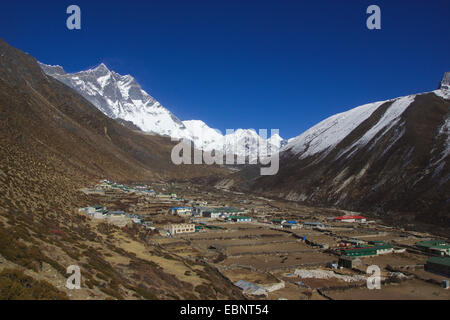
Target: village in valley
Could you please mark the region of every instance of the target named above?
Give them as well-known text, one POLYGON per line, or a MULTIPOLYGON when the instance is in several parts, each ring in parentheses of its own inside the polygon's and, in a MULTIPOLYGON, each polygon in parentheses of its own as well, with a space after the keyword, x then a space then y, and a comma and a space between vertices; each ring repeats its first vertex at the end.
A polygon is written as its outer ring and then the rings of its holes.
POLYGON ((450 240, 427 233, 408 231, 404 229, 387 225, 380 221, 371 219, 358 213, 329 208, 309 207, 293 202, 275 199, 214 187, 199 186, 191 182, 146 183, 125 185, 103 179, 97 185, 79 190, 93 201, 78 209, 78 213, 87 216, 92 224, 107 224, 123 230, 136 229, 146 244, 163 248, 174 255, 208 264, 234 283, 250 299, 446 299, 450 299, 449 281, 450 275, 450 240), (381 289, 368 288, 368 267, 380 269, 381 289))

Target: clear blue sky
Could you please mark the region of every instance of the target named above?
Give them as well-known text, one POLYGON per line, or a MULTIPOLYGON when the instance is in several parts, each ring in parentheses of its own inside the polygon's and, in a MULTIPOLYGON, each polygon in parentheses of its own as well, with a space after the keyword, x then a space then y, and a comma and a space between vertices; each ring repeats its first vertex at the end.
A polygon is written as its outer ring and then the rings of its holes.
POLYGON ((450 70, 450 0, 418 1, 394 0, 384 1, 374 0, 288 1, 220 0, 100 1, 62 0, 48 1, 2 0, 0 6, 0 36, 11 44, 31 54, 44 63, 61 65, 69 72, 83 70, 103 62, 110 68, 120 73, 133 75, 147 92, 152 95, 182 120, 199 119, 224 132, 226 128, 279 128, 281 136, 288 138, 295 136, 327 117, 365 103, 436 89, 443 72, 450 70), (82 12, 82 31, 69 31, 66 27, 66 7, 71 4, 80 5, 82 12), (381 7, 382 30, 369 31, 366 27, 366 7, 374 3, 381 7))

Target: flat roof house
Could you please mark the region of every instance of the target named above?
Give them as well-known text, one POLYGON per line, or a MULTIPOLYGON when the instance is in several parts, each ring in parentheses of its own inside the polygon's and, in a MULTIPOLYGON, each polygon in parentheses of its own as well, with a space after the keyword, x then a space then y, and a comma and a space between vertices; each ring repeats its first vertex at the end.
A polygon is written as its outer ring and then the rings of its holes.
POLYGON ((221 216, 238 215, 242 213, 244 213, 244 211, 231 207, 195 207, 194 211, 204 217, 217 218, 221 216))
POLYGON ((362 263, 361 259, 354 257, 346 256, 344 256, 339 258, 338 265, 341 267, 352 269, 354 268, 362 265, 362 263))
POLYGON ((450 257, 430 257, 427 261, 424 268, 427 271, 439 274, 448 277, 450 277, 450 257))
POLYGON ((249 295, 262 296, 266 296, 267 298, 268 292, 268 291, 262 287, 258 285, 242 280, 240 280, 236 282, 235 281, 234 285, 242 289, 244 294, 249 295))
POLYGON ((388 244, 382 243, 383 244, 375 245, 373 246, 377 249, 377 254, 383 254, 392 253, 394 250, 393 246, 392 246, 388 244))
POLYGON ((251 217, 245 216, 231 216, 230 219, 235 222, 250 222, 252 221, 251 217))
POLYGON ((357 248, 341 249, 341 252, 343 256, 351 257, 370 256, 375 256, 377 255, 377 251, 375 248, 369 247, 366 247, 362 248, 357 248))
POLYGON ((336 217, 332 220, 339 222, 366 222, 367 220, 367 218, 362 216, 354 215, 350 215, 348 216, 344 216, 336 217))
POLYGON ((193 207, 192 212, 196 214, 197 215, 202 216, 204 211, 209 211, 213 209, 209 207, 199 206, 195 206, 197 207, 193 207))
POLYGON ((383 243, 383 244, 371 246, 360 247, 344 249, 340 249, 343 256, 375 256, 381 254, 385 254, 393 252, 394 248, 391 245, 383 243))
POLYGON ((304 228, 324 228, 324 224, 320 222, 304 222, 303 225, 304 228))
POLYGON ((349 243, 355 246, 360 246, 364 244, 365 242, 365 241, 358 239, 346 239, 341 241, 348 243, 349 243))
POLYGON ((170 209, 170 213, 173 215, 178 215, 182 216, 191 215, 192 211, 192 209, 191 208, 183 207, 173 207, 170 209))
POLYGON ((167 225, 164 229, 169 231, 171 235, 186 233, 192 233, 196 232, 195 225, 196 224, 174 224, 170 225, 167 225))
POLYGON ((96 219, 106 219, 107 217, 107 215, 102 212, 96 212, 93 214, 93 218, 96 219))
POLYGON ((416 246, 420 249, 427 252, 432 254, 441 256, 445 255, 450 256, 450 244, 447 243, 443 240, 429 240, 427 241, 423 241, 416 243, 416 246))
POLYGON ((107 212, 108 215, 113 216, 118 216, 125 217, 125 211, 119 210, 121 211, 111 211, 107 212))
POLYGON ((289 229, 298 229, 299 227, 299 225, 295 222, 297 221, 289 221, 282 224, 283 229, 284 228, 289 229))
POLYGON ((203 211, 202 216, 203 217, 205 217, 215 219, 219 218, 223 213, 213 210, 210 210, 208 211, 203 211))

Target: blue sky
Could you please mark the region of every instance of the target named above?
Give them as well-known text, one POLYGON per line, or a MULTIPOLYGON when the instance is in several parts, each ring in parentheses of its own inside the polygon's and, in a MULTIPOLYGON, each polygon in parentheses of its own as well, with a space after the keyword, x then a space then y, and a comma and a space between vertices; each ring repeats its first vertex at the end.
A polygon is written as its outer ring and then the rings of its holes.
POLYGON ((365 103, 414 93, 435 90, 444 71, 450 71, 450 0, 418 1, 338 0, 324 1, 255 1, 251 0, 159 1, 103 1, 57 0, 53 1, 3 0, 0 6, 0 36, 12 45, 26 51, 44 63, 61 65, 69 72, 83 70, 103 62, 116 72, 133 75, 147 92, 152 95, 182 120, 199 119, 224 132, 226 128, 278 128, 282 137, 289 138, 295 136, 327 117, 365 103), (66 27, 66 8, 71 4, 79 5, 82 12, 82 30, 70 32, 66 27), (376 3, 381 9, 381 30, 367 30, 366 25, 366 7, 376 3))

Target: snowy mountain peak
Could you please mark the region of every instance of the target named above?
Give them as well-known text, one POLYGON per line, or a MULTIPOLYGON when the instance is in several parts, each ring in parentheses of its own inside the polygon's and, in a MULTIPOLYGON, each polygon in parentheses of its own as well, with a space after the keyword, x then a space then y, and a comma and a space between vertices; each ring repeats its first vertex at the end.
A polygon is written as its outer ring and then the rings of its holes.
POLYGON ((255 129, 243 129, 239 128, 239 129, 234 130, 234 132, 227 134, 228 136, 233 135, 241 137, 247 136, 248 137, 257 137, 258 135, 255 129))
POLYGON ((40 64, 44 72, 71 87, 77 91, 101 111, 111 118, 117 119, 121 119, 132 122, 142 130, 148 132, 179 138, 184 138, 186 129, 180 120, 176 117, 151 96, 143 90, 133 77, 129 75, 124 76, 112 71, 102 62, 95 68, 75 73, 63 73, 60 68, 40 64))
POLYGON ((360 106, 345 112, 334 115, 324 120, 297 137, 289 140, 289 143, 281 150, 289 150, 295 154, 301 159, 323 152, 325 155, 332 151, 337 145, 363 122, 371 116, 378 108, 386 103, 391 103, 378 122, 357 141, 347 149, 341 151, 340 155, 344 154, 369 143, 376 137, 378 138, 385 133, 391 128, 400 124, 400 117, 403 113, 414 100, 416 95, 412 95, 391 100, 381 101, 360 106))
POLYGON ((443 77, 440 83, 439 88, 439 89, 443 89, 450 90, 450 70, 449 72, 445 72, 443 77))
MULTIPOLYGON (((279 134, 275 134, 273 135, 272 135, 268 138, 268 142, 273 145, 277 146, 279 145, 281 147, 285 146, 288 142, 289 141, 284 140, 279 134)), ((270 134, 269 132, 268 134, 270 134)))
POLYGON ((56 65, 46 65, 39 62, 39 64, 41 68, 44 72, 45 73, 49 75, 65 75, 66 73, 62 66, 56 65))
MULTIPOLYGON (((143 131, 171 137, 177 139, 185 138, 193 141, 196 147, 205 150, 235 150, 237 154, 244 153, 250 150, 256 150, 257 146, 265 141, 252 129, 239 129, 230 135, 225 135, 209 126, 200 120, 190 120, 182 122, 155 99, 142 89, 136 80, 130 75, 122 75, 110 70, 103 62, 91 69, 74 73, 66 73, 61 66, 51 66, 40 63, 41 69, 47 74, 74 89, 106 115, 114 119, 120 119, 131 122, 143 131), (235 147, 236 143, 240 143, 243 147, 235 147)), ((280 138, 274 136, 270 142, 275 145, 280 138)))
POLYGON ((443 77, 441 81, 437 90, 433 91, 436 95, 448 100, 450 100, 450 72, 445 72, 443 77))
POLYGON ((103 63, 101 63, 93 70, 100 70, 98 69, 102 70, 106 70, 109 71, 109 70, 106 65, 102 62, 103 63))
MULTIPOLYGON (((112 74, 111 70, 103 63, 100 63, 98 66, 92 69, 87 70, 86 72, 95 74, 97 76, 108 75, 112 74)), ((122 77, 122 76, 114 72, 115 75, 122 77)))
POLYGON ((205 123, 201 120, 186 120, 182 122, 185 124, 189 124, 193 126, 202 127, 207 127, 206 123, 205 123))

